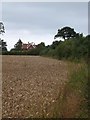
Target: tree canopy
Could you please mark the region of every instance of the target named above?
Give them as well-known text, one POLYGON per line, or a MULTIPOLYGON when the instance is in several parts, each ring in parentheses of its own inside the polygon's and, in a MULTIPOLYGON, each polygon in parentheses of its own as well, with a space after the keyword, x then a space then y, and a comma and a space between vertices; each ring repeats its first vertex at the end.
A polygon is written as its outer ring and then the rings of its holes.
POLYGON ((5 30, 4 25, 1 21, 0 23, 0 34, 5 33, 5 30))
POLYGON ((0 40, 0 49, 3 51, 7 51, 6 45, 7 46, 6 42, 3 41, 5 40, 0 40))
POLYGON ((75 32, 73 28, 68 27, 64 27, 60 29, 58 29, 58 33, 54 36, 54 40, 55 39, 59 37, 61 37, 65 40, 66 39, 74 38, 78 36, 78 33, 75 32))
MULTIPOLYGON (((7 46, 6 42, 3 42, 5 41, 0 38, 0 52, 3 51, 1 52, 6 51, 7 51, 6 45, 7 46)), ((4 25, 1 21, 0 24, 0 34, 6 33, 5 32, 5 30, 4 25)))
POLYGON ((18 41, 14 46, 15 50, 21 50, 22 48, 22 42, 20 38, 18 41))

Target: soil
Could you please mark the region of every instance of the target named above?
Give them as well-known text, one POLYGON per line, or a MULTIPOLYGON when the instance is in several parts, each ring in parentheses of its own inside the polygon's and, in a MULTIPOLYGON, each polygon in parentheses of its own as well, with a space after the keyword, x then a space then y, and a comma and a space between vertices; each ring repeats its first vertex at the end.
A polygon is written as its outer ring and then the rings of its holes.
POLYGON ((49 117, 53 117, 54 105, 56 103, 59 93, 60 95, 60 89, 62 92, 63 87, 65 84, 67 80, 67 64, 63 61, 56 60, 54 59, 36 56, 3 56, 2 59, 2 117, 5 118, 15 118, 19 117, 23 118, 27 118, 29 117, 34 118, 49 117))

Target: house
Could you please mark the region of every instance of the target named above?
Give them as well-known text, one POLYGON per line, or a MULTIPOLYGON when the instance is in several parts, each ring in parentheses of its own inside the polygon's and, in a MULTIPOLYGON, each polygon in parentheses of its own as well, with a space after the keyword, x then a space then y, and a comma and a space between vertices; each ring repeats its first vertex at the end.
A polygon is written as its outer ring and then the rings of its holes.
POLYGON ((28 42, 28 44, 24 43, 22 43, 22 50, 30 50, 34 48, 36 48, 35 42, 34 44, 33 42, 31 43, 28 42))

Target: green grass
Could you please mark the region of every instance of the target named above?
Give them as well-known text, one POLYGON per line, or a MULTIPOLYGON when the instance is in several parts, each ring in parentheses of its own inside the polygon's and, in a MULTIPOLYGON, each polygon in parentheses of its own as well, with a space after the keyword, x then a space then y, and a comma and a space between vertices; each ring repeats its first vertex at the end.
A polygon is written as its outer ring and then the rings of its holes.
POLYGON ((88 65, 84 62, 69 62, 71 61, 67 62, 68 66, 68 82, 66 84, 62 93, 62 95, 59 95, 57 103, 54 110, 54 117, 58 117, 58 116, 62 118, 62 117, 66 117, 67 116, 67 117, 78 118, 88 118, 88 65), (77 109, 73 114, 72 112, 68 115, 70 116, 65 115, 67 114, 67 110, 66 110, 68 106, 68 110, 72 111, 71 110, 70 105, 75 102, 76 100, 78 103, 78 104, 76 107, 74 104, 74 108, 72 105, 72 109, 77 109), (75 96, 76 97, 73 97, 71 96, 75 96), (70 102, 67 101, 70 100, 70 102), (72 97, 72 99, 70 98, 72 97))
POLYGON ((77 94, 81 97, 82 101, 81 99, 82 102, 80 104, 80 108, 79 112, 75 114, 75 117, 83 118, 87 118, 88 116, 88 65, 84 62, 79 63, 71 62, 69 64, 68 62, 69 73, 68 77, 69 81, 68 80, 67 86, 73 91, 71 92, 77 93, 79 93, 77 94))

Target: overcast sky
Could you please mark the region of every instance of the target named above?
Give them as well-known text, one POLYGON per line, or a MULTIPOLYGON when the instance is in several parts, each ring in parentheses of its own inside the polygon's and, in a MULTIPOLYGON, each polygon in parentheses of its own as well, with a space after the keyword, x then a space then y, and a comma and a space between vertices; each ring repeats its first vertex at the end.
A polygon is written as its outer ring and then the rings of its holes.
POLYGON ((18 41, 19 37, 24 43, 31 42, 35 42, 35 44, 37 44, 41 42, 45 42, 46 45, 51 44, 54 40, 54 36, 57 32, 58 28, 63 28, 61 27, 68 26, 74 28, 76 32, 83 33, 86 35, 88 34, 88 3, 78 2, 77 3, 71 2, 73 3, 68 2, 60 3, 62 2, 55 3, 49 2, 51 3, 42 3, 36 2, 38 3, 24 2, 15 2, 13 3, 7 2, 3 3, 2 4, 2 21, 3 21, 5 26, 6 32, 3 37, 7 43, 8 47, 7 45, 8 50, 9 50, 14 47, 14 44, 18 41))

